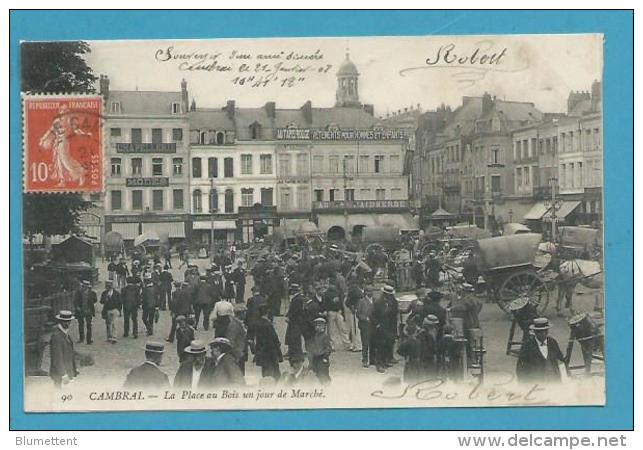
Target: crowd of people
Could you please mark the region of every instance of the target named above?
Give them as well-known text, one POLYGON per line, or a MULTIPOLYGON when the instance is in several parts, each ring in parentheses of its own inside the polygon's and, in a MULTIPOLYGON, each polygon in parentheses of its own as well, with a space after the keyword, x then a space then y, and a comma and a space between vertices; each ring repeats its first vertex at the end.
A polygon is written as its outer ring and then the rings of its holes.
MULTIPOLYGON (((230 251, 214 255, 205 271, 188 262, 180 280, 175 280, 167 261, 163 266, 158 258, 135 255, 129 266, 121 256, 110 263, 104 291, 98 297, 89 282, 82 282, 74 297, 74 312, 61 312, 59 330, 66 333, 68 318, 75 314, 79 329, 79 342, 92 343, 92 321, 99 301, 109 343, 117 344, 116 320, 123 318, 123 338, 139 336, 139 310, 148 341, 145 347, 145 362, 128 375, 126 385, 169 386, 169 379, 159 367, 163 353, 175 342, 180 365, 173 382, 174 387, 200 387, 244 383, 246 364, 250 361, 260 368, 262 378, 291 383, 303 381, 327 384, 331 382, 332 352, 354 352, 360 354, 363 368, 383 373, 399 362, 403 362, 403 381, 413 382, 431 377, 462 379, 465 370, 463 354, 474 359, 481 334, 479 315, 483 305, 476 292, 478 273, 472 255, 463 260, 462 279, 455 286, 444 287, 440 277, 442 266, 439 255, 432 251, 422 255, 412 241, 395 249, 381 251, 374 255, 355 252, 327 243, 315 251, 305 247, 285 249, 267 248, 253 261, 236 260, 230 251), (409 306, 403 322, 396 289, 404 285, 413 285, 415 299, 409 306), (155 325, 163 311, 169 311, 172 326, 164 344, 155 337, 155 325), (205 332, 213 328, 213 339, 208 345, 196 337, 200 326, 205 332), (275 327, 275 317, 285 316, 286 330, 282 338, 275 327), (250 295, 246 299, 247 278, 253 281, 250 295), (281 373, 284 360, 290 365, 288 374, 281 373)), ((521 379, 556 378, 562 358, 558 344, 547 336, 545 318, 531 317, 521 327, 524 333, 524 344, 518 359, 517 374, 521 379)), ((61 381, 60 369, 53 370, 55 348, 52 343, 52 377, 58 385, 61 381)), ((67 372, 68 378, 74 378, 75 367, 67 372)), ((58 342, 69 344, 68 336, 58 342)))

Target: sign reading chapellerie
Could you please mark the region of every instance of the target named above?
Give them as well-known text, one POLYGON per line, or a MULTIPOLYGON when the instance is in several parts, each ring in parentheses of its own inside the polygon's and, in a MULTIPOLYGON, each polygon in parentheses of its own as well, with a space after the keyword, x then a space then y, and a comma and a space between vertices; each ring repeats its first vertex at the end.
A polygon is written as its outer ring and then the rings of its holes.
POLYGON ((336 130, 327 130, 300 128, 277 128, 276 135, 277 140, 303 140, 322 141, 326 140, 335 141, 348 140, 346 141, 361 140, 402 140, 407 139, 406 133, 402 130, 395 129, 377 130, 358 130, 354 129, 336 130))

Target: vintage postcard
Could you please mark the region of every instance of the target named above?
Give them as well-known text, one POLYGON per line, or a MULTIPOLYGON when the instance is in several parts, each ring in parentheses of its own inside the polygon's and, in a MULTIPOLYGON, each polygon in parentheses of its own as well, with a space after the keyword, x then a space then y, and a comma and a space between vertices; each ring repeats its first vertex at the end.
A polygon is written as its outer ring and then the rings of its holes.
POLYGON ((24 348, 25 412, 349 408, 563 406, 605 405, 605 304, 603 292, 603 35, 539 35, 21 42, 23 158, 24 348))

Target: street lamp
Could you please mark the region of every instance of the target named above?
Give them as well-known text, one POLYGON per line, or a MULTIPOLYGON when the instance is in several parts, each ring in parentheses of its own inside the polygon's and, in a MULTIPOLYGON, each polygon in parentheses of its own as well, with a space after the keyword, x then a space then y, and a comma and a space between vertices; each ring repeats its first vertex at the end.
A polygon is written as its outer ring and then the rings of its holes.
POLYGON ((551 209, 551 242, 556 242, 556 230, 557 216, 556 212, 561 208, 562 202, 556 198, 557 191, 558 185, 558 179, 554 177, 549 179, 549 185, 551 189, 551 199, 546 199, 544 203, 547 209, 551 209))

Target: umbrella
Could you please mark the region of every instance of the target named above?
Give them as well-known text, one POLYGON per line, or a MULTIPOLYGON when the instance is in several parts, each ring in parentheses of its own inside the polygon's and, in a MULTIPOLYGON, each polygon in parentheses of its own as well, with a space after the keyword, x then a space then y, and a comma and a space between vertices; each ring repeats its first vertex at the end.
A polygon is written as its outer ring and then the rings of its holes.
POLYGON ((144 244, 151 245, 159 245, 160 241, 159 235, 153 230, 150 230, 143 233, 137 237, 134 241, 134 246, 139 246, 144 244))

